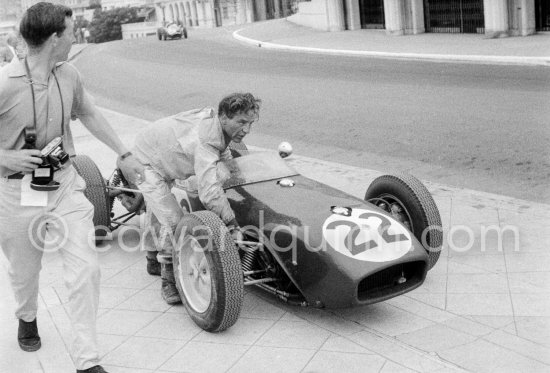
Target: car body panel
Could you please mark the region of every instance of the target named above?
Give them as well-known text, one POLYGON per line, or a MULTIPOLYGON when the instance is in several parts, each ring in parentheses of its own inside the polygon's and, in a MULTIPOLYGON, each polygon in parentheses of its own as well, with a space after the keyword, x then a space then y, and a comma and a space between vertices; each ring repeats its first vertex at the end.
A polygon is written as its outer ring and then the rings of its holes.
MULTIPOLYGON (((219 174, 226 176, 224 188, 239 225, 250 235, 258 238, 270 252, 310 305, 335 308, 374 303, 405 293, 421 285, 427 273, 428 255, 421 243, 398 221, 389 214, 369 203, 336 189, 298 174, 274 153, 252 153, 223 164, 219 174)), ((184 197, 179 197, 191 212, 202 207, 196 193, 186 193, 184 197)))

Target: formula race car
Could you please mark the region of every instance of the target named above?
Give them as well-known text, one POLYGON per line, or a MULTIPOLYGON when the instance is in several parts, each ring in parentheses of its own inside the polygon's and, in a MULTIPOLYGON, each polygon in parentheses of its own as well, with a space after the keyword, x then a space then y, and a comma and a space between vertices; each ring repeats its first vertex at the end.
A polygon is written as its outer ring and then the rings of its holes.
POLYGON ((183 36, 186 40, 188 36, 186 27, 180 24, 174 23, 169 23, 164 26, 159 27, 157 30, 157 36, 159 40, 176 39, 182 39, 183 36))
MULTIPOLYGON (((276 152, 248 151, 244 144, 231 144, 234 160, 220 163, 220 174, 227 176, 224 189, 245 237, 244 241, 234 241, 226 226, 217 215, 204 209, 191 182, 172 189, 174 193, 188 213, 184 216, 176 231, 173 258, 177 286, 186 309, 196 324, 209 332, 219 332, 231 327, 237 320, 242 306, 244 285, 255 285, 288 303, 303 306, 337 308, 376 303, 408 292, 422 285, 428 271, 438 260, 442 243, 442 230, 439 212, 431 195, 420 181, 408 174, 382 176, 375 179, 368 188, 363 200, 298 174, 276 152)), ((127 183, 120 172, 115 171, 110 180, 105 181, 92 161, 87 156, 78 156, 74 164, 88 184, 86 192, 95 207, 95 225, 115 229, 146 207, 138 191, 127 183), (120 200, 128 212, 120 217, 110 218, 114 199, 120 200)), ((100 239, 104 232, 97 232, 100 239)))

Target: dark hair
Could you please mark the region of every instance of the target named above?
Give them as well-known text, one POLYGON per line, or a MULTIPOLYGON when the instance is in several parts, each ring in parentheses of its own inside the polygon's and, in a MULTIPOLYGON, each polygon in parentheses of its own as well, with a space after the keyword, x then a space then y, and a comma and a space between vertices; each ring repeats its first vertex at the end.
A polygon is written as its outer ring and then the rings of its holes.
POLYGON ((23 37, 29 46, 34 47, 41 46, 54 32, 60 37, 66 27, 65 22, 66 17, 72 17, 72 10, 68 7, 62 5, 43 2, 39 2, 28 9, 25 13, 20 23, 20 32, 23 37))
POLYGON ((221 100, 219 104, 218 111, 218 116, 224 115, 231 120, 235 115, 242 113, 247 113, 252 110, 256 114, 258 113, 261 101, 261 100, 256 98, 250 93, 232 93, 221 100))

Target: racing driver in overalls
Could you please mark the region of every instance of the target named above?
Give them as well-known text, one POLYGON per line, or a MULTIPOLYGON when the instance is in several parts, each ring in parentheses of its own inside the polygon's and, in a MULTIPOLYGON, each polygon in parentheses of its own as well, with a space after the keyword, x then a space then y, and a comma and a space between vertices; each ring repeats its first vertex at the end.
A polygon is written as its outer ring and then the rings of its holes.
POLYGON ((175 229, 185 212, 179 204, 171 189, 176 180, 186 180, 196 175, 196 183, 200 200, 204 207, 218 215, 227 226, 235 239, 242 239, 242 234, 222 187, 223 183, 217 171, 217 163, 221 160, 227 160, 232 158, 228 145, 232 141, 239 144, 250 131, 251 125, 259 118, 259 108, 261 101, 249 93, 233 93, 220 100, 217 113, 212 106, 188 111, 157 121, 138 134, 133 151, 138 160, 144 165, 144 180, 136 183, 146 202, 148 218, 144 232, 158 235, 154 241, 156 245, 146 238, 142 239, 142 244, 147 252, 147 269, 150 274, 161 274, 161 295, 168 304, 176 304, 181 302, 175 283, 172 261, 173 235, 175 229))

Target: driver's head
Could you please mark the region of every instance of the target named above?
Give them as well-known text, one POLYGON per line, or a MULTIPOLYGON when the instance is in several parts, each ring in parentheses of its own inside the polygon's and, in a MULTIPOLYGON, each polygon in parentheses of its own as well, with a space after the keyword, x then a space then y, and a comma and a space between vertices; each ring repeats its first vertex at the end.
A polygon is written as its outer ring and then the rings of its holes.
POLYGON ((225 97, 220 101, 218 109, 218 115, 226 140, 239 143, 250 132, 252 123, 259 119, 259 111, 261 100, 256 98, 250 93, 234 93, 225 97))

